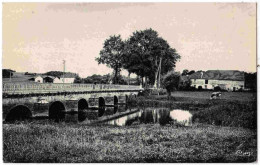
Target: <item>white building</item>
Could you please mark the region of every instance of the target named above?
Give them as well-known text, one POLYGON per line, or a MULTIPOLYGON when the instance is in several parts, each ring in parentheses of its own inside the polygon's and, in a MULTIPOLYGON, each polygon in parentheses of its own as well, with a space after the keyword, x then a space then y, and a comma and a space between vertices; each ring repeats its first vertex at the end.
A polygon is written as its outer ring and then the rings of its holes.
POLYGON ((191 86, 196 88, 197 89, 214 89, 215 87, 219 87, 222 89, 231 91, 235 91, 240 89, 244 89, 245 82, 244 73, 236 70, 209 70, 205 72, 203 71, 193 73, 190 77, 191 82, 191 86))
POLYGON ((43 83, 43 77, 39 75, 35 77, 34 81, 39 83, 43 83))
POLYGON ((77 74, 70 73, 66 73, 66 74, 59 76, 61 77, 56 77, 53 82, 54 83, 74 83, 74 82, 76 75, 77 74))
POLYGON ((55 77, 53 81, 53 83, 63 83, 61 79, 59 77, 55 77))
POLYGON ((32 79, 32 81, 34 81, 40 83, 74 83, 74 82, 76 75, 76 74, 71 73, 67 73, 59 77, 57 77, 46 75, 39 75, 32 79))

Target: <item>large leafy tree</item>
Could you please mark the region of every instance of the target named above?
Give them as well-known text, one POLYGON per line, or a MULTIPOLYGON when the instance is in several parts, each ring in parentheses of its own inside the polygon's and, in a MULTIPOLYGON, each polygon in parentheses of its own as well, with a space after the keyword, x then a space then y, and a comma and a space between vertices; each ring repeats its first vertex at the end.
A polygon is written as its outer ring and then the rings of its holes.
POLYGON ((100 57, 96 58, 96 60, 98 63, 99 64, 105 64, 109 67, 113 69, 115 74, 114 75, 114 84, 118 83, 118 78, 120 74, 120 72, 122 68, 122 54, 124 47, 124 43, 122 40, 120 35, 117 36, 113 35, 115 36, 111 36, 106 40, 105 40, 103 48, 100 52, 100 57))
POLYGON ((134 32, 132 36, 127 40, 125 44, 123 53, 124 55, 122 59, 123 67, 130 73, 135 73, 143 79, 144 77, 147 81, 149 80, 152 85, 155 80, 156 74, 158 71, 158 67, 161 60, 161 74, 164 74, 173 69, 177 60, 181 58, 180 57, 175 49, 171 48, 167 42, 163 38, 159 37, 157 32, 151 29, 146 29, 146 30, 134 32))

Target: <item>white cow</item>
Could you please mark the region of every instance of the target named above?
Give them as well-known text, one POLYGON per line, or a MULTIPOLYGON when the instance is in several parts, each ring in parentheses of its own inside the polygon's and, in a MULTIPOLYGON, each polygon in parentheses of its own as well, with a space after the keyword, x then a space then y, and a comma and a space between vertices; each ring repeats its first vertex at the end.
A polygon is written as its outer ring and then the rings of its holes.
POLYGON ((173 120, 175 124, 183 126, 191 126, 192 124, 192 115, 189 111, 179 110, 174 110, 170 112, 170 118, 173 120))
POLYGON ((215 99, 220 98, 221 94, 221 92, 213 92, 211 95, 210 99, 215 99))

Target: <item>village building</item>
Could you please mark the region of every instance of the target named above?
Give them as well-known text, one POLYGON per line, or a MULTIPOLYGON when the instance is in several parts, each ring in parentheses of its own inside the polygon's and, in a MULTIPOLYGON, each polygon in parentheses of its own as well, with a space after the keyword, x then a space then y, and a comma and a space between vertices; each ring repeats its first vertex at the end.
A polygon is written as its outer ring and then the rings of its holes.
POLYGON ((53 83, 63 83, 61 79, 59 78, 61 77, 55 77, 53 81, 53 83))
POLYGON ((73 73, 67 73, 65 74, 60 77, 59 76, 59 81, 57 78, 56 81, 55 83, 74 83, 74 81, 77 75, 73 73))
POLYGON ((54 76, 43 76, 43 82, 46 83, 53 83, 55 78, 54 76))
POLYGON ((71 73, 67 73, 61 76, 62 77, 57 77, 46 75, 39 75, 35 77, 32 79, 29 80, 34 81, 38 83, 74 83, 74 82, 76 75, 76 74, 71 73))
POLYGON ((34 78, 31 79, 34 80, 34 81, 39 83, 43 83, 43 77, 40 75, 39 75, 34 78))
POLYGON ((196 72, 191 75, 190 76, 191 83, 191 87, 195 87, 197 89, 210 89, 219 88, 223 90, 234 91, 241 89, 244 89, 245 83, 245 81, 244 72, 242 72, 235 70, 209 70, 205 72, 204 71, 200 71, 196 72))

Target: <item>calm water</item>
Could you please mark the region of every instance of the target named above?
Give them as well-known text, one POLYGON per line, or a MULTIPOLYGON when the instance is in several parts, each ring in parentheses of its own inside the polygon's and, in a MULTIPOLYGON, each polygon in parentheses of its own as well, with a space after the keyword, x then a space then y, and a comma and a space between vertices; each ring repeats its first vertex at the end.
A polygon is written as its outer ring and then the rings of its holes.
MULTIPOLYGON (((106 121, 104 124, 119 126, 125 126, 134 124, 138 124, 145 123, 145 124, 150 123, 159 123, 160 125, 164 125, 169 123, 173 121, 173 119, 179 118, 180 116, 176 115, 176 113, 171 113, 174 112, 178 112, 186 114, 190 112, 183 110, 173 110, 162 108, 147 108, 145 109, 140 109, 140 111, 121 117, 117 119, 109 120, 111 121, 106 121), (171 116, 174 114, 176 116, 171 116)), ((186 118, 182 116, 181 115, 181 119, 186 118)))

